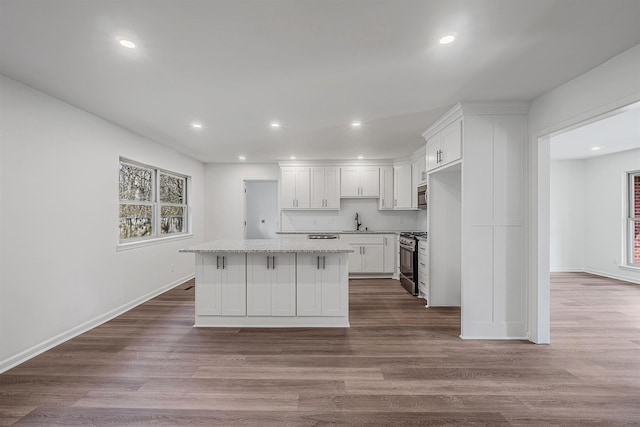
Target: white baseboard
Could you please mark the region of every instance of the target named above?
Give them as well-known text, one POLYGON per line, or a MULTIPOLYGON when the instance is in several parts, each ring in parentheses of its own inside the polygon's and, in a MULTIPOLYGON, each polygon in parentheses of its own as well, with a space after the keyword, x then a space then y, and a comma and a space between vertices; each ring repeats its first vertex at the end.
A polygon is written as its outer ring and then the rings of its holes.
POLYGON ((157 296, 195 277, 195 274, 190 274, 186 276, 147 294, 128 303, 122 305, 106 313, 72 328, 28 349, 21 352, 4 360, 0 361, 0 374, 52 348, 108 321, 157 296))
POLYGON ((640 284, 640 280, 639 279, 626 276, 619 275, 601 271, 589 269, 584 269, 583 272, 614 279, 630 282, 636 284, 640 284))
POLYGON ((582 268, 553 268, 549 270, 552 273, 580 273, 586 271, 582 268))

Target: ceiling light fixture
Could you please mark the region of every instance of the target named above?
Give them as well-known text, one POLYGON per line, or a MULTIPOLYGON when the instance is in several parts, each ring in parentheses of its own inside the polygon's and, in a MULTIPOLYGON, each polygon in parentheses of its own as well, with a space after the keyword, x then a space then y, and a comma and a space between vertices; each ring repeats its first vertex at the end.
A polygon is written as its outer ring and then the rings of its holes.
POLYGON ((122 39, 118 41, 120 45, 127 48, 132 49, 136 47, 135 43, 125 39, 122 39))
POLYGON ((290 160, 294 160, 297 158, 294 156, 290 156, 290 160))
POLYGON ((278 128, 280 127, 280 123, 278 122, 271 122, 270 126, 274 128, 278 128))
POLYGON ((448 44, 454 41, 456 36, 454 35, 456 34, 449 34, 440 38, 439 42, 444 45, 447 44, 448 44))
POLYGON ((357 157, 360 161, 361 160, 365 157, 361 155, 357 157))
POLYGON ((200 129, 204 126, 200 123, 196 122, 192 122, 191 125, 192 127, 198 129, 200 129))
POLYGON ((361 126, 361 122, 357 121, 355 121, 351 123, 352 127, 359 127, 361 126))
POLYGON ((242 160, 246 160, 246 157, 242 155, 241 155, 237 157, 239 158, 237 159, 242 160))
POLYGON ((600 150, 600 147, 592 147, 591 150, 595 151, 600 150))

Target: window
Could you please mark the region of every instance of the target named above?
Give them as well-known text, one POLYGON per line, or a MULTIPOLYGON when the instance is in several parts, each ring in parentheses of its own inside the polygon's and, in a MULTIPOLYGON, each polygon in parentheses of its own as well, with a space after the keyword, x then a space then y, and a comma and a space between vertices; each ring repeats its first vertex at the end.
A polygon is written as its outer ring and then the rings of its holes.
POLYGON ((188 233, 188 228, 187 220, 188 216, 188 177, 127 160, 121 158, 119 166, 119 239, 121 243, 141 241, 161 238, 188 233))
POLYGON ((627 248, 628 248, 627 263, 629 266, 640 267, 640 171, 629 173, 628 185, 629 193, 628 232, 627 230, 628 241, 627 248))

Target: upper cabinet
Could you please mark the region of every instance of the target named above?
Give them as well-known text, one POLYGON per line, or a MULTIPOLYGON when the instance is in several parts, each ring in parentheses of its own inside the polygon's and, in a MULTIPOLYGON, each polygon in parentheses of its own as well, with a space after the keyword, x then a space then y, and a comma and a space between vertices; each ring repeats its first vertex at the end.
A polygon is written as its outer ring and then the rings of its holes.
POLYGON ((441 131, 427 139, 426 144, 426 168, 428 172, 451 163, 462 158, 462 119, 461 117, 448 125, 441 131))
POLYGON ((340 197, 347 198, 377 198, 380 196, 379 175, 379 167, 367 166, 356 166, 352 167, 341 167, 341 186, 340 197))
POLYGON ((407 162, 394 165, 394 209, 411 209, 412 201, 412 167, 411 163, 407 161, 407 162))
POLYGON ((281 209, 305 209, 310 207, 310 167, 281 167, 281 202, 280 200, 281 209))
POLYGON ((424 152, 421 152, 418 158, 414 158, 411 165, 412 171, 412 189, 411 198, 412 196, 411 207, 417 210, 418 206, 418 199, 417 194, 418 188, 420 184, 426 182, 426 157, 424 152))
POLYGON ((394 207, 394 184, 393 182, 394 170, 392 166, 381 166, 380 169, 380 189, 379 210, 392 210, 394 207))
POLYGON ((311 187, 310 206, 314 209, 340 209, 340 169, 337 167, 310 167, 311 179, 311 187))

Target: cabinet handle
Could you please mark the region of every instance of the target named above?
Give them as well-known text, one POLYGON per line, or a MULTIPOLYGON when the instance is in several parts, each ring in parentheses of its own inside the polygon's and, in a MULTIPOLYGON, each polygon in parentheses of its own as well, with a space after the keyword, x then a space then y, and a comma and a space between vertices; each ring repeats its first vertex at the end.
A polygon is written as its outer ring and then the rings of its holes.
POLYGON ((363 247, 362 246, 362 251, 363 255, 364 255, 366 251, 364 250, 367 248, 363 247))
POLYGON ((394 207, 397 207, 397 199, 394 199, 394 207))
POLYGON ((275 261, 276 257, 274 256, 272 256, 272 269, 275 270, 275 261))
POLYGON ((426 267, 426 264, 422 263, 420 263, 420 265, 426 267))
POLYGON ((317 268, 319 271, 320 267, 320 256, 317 256, 317 268))
POLYGON ((270 256, 267 256, 267 263, 266 267, 268 271, 269 268, 269 262, 270 256))
POLYGON ((326 258, 325 256, 321 257, 323 258, 323 270, 326 269, 326 258))
POLYGON ((221 257, 217 256, 216 257, 216 268, 219 269, 220 269, 219 262, 219 258, 221 257))

